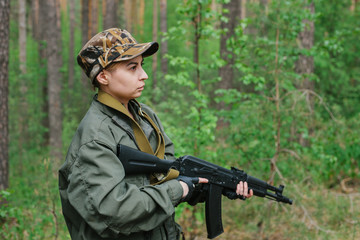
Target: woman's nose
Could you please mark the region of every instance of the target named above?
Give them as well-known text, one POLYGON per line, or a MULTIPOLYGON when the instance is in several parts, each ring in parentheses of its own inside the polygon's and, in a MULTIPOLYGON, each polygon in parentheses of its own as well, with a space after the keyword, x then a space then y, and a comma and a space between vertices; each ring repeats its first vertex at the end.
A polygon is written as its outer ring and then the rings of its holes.
POLYGON ((141 67, 140 79, 143 80, 149 79, 148 78, 148 76, 144 69, 141 67))

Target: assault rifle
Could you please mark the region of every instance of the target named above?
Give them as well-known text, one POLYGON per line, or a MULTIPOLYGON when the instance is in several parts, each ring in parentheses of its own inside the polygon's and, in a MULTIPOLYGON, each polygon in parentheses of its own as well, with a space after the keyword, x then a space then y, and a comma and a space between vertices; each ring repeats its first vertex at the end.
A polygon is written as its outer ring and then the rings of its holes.
POLYGON ((139 151, 135 149, 118 144, 118 156, 123 165, 126 174, 137 174, 166 173, 171 169, 175 169, 181 175, 191 177, 202 177, 209 180, 208 184, 203 184, 206 188, 202 190, 205 194, 206 222, 208 237, 210 239, 214 238, 223 233, 223 229, 221 215, 221 197, 224 191, 231 192, 235 192, 237 184, 241 181, 247 181, 249 189, 252 189, 255 196, 268 198, 274 201, 292 204, 292 200, 282 195, 284 186, 275 187, 261 180, 251 176, 243 171, 233 167, 230 170, 198 158, 187 155, 179 158, 174 161, 160 159, 153 155, 139 151))

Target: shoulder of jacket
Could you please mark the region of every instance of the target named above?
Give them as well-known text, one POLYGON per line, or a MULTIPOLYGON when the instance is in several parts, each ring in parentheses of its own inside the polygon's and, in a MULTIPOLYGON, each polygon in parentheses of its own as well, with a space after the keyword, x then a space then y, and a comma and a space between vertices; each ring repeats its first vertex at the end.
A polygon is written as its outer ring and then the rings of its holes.
POLYGON ((80 123, 78 128, 75 134, 74 140, 77 140, 79 146, 83 144, 95 140, 93 141, 111 142, 116 141, 116 137, 113 129, 113 120, 111 115, 103 111, 102 106, 98 104, 100 103, 96 103, 91 105, 88 111, 80 123))

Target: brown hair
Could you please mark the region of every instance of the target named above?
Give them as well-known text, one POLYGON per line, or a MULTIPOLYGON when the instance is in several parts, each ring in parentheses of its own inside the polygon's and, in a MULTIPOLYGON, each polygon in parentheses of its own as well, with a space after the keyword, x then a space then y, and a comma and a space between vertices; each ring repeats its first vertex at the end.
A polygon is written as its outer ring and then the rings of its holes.
POLYGON ((118 66, 123 65, 125 61, 121 61, 117 62, 114 62, 109 65, 105 67, 105 70, 109 71, 110 73, 114 72, 117 68, 118 66))
MULTIPOLYGON (((125 61, 121 61, 117 62, 114 62, 107 66, 106 66, 104 70, 106 70, 110 72, 111 73, 112 73, 116 70, 118 66, 122 65, 124 62, 125 61)), ((96 88, 100 88, 100 83, 98 82, 96 77, 95 77, 92 82, 93 87, 94 89, 96 88)))

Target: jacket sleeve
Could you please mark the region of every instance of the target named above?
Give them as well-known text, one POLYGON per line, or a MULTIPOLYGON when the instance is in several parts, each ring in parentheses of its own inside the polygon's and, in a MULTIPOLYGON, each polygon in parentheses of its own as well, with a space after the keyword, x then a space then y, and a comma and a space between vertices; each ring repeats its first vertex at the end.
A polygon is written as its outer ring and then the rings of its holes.
POLYGON ((180 201, 182 194, 182 188, 178 181, 172 180, 156 186, 144 186, 140 188, 135 185, 126 183, 124 180, 125 175, 123 167, 113 150, 105 144, 98 141, 91 141, 81 147, 68 177, 69 184, 68 191, 68 196, 70 202, 88 224, 102 237, 110 237, 119 234, 129 234, 135 232, 152 230, 174 214, 174 206, 180 201))

